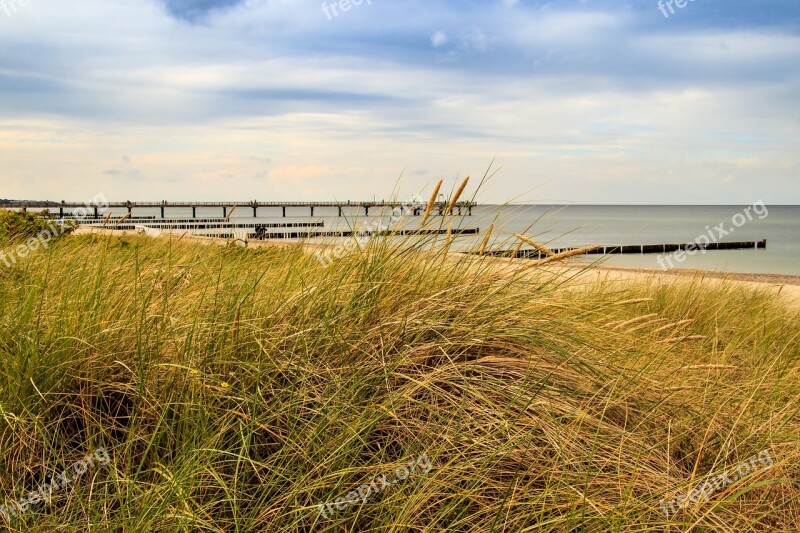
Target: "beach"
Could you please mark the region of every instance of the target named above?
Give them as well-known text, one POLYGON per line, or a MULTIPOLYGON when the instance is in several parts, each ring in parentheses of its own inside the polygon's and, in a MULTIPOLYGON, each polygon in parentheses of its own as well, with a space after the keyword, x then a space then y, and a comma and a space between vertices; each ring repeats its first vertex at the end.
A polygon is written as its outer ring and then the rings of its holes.
MULTIPOLYGON (((564 272, 564 277, 575 277, 586 282, 592 282, 624 284, 628 283, 667 284, 677 281, 683 281, 716 284, 722 283, 769 292, 791 307, 800 307, 800 275, 757 273, 721 272, 692 269, 676 269, 666 270, 655 268, 646 269, 604 264, 600 261, 584 262, 579 259, 561 263, 556 268, 564 272)), ((336 244, 307 243, 286 240, 268 241, 250 240, 246 246, 252 248, 277 247, 291 247, 300 244, 312 255, 318 250, 332 247, 336 244)), ((182 239, 186 238, 207 244, 226 245, 230 240, 192 235, 186 232, 165 232, 160 238, 182 239)), ((95 234, 112 235, 118 237, 136 235, 134 231, 81 227, 76 230, 77 235, 95 234)), ((510 259, 484 258, 495 263, 498 270, 514 270, 530 262, 525 259, 510 259)), ((451 252, 454 257, 462 256, 462 252, 451 252)))

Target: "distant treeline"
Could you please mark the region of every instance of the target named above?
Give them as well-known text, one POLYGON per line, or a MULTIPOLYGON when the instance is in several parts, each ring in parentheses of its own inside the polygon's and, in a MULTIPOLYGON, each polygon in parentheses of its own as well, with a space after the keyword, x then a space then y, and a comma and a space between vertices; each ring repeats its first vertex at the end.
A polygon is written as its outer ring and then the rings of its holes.
MULTIPOLYGON (((20 200, 4 199, 0 199, 0 206, 12 206, 23 205, 33 201, 27 200, 20 200)), ((58 206, 59 202, 47 201, 45 203, 49 206, 58 206)), ((41 203, 40 201, 36 203, 41 203)))

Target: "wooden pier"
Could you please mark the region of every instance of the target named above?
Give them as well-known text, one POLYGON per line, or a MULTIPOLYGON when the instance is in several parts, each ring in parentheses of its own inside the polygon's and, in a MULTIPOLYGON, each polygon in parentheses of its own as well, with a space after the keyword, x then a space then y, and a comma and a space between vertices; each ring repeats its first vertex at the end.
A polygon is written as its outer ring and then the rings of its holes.
MULTIPOLYGON (((197 208, 215 208, 221 210, 223 218, 227 217, 235 208, 251 210, 254 218, 258 218, 259 208, 280 208, 283 217, 287 217, 287 208, 308 208, 311 217, 315 216, 315 209, 324 208, 336 208, 339 217, 344 216, 344 209, 364 209, 364 216, 369 216, 371 209, 404 209, 416 216, 420 216, 425 210, 425 204, 410 204, 399 201, 385 201, 309 202, 264 202, 253 200, 237 202, 196 202, 186 201, 166 202, 134 202, 128 201, 99 204, 75 202, 29 201, 11 202, 0 206, 5 208, 34 209, 47 209, 54 213, 56 209, 59 217, 66 217, 76 210, 99 219, 104 209, 126 209, 130 215, 134 209, 160 209, 161 218, 167 218, 167 209, 192 209, 192 218, 197 218, 197 208)), ((433 213, 440 216, 457 214, 471 216, 476 203, 469 201, 459 201, 446 213, 449 202, 438 202, 434 204, 433 213)))

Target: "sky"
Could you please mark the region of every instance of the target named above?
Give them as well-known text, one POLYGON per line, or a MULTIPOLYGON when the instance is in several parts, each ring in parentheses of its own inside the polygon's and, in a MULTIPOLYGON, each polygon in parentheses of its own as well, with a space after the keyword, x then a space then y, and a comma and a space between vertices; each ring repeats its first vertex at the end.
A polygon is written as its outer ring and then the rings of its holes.
POLYGON ((448 189, 469 174, 474 185, 489 170, 494 174, 476 196, 482 202, 629 204, 800 204, 800 2, 793 0, 655 0, 333 0, 0 0, 0 198, 84 201, 101 194, 110 200, 362 200, 425 193, 442 177, 448 189))

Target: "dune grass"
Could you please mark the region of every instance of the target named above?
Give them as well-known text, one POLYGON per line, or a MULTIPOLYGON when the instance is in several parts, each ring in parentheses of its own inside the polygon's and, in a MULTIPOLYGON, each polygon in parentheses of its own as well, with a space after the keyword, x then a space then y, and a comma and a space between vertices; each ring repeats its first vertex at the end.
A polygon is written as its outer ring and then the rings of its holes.
POLYGON ((578 284, 553 266, 517 270, 509 261, 395 247, 375 241, 324 268, 301 246, 251 249, 200 245, 187 239, 93 236, 63 238, 8 268, 0 264, 0 495, 7 506, 97 448, 106 449, 108 465, 96 465, 73 483, 2 526, 14 531, 630 531, 793 531, 800 520, 798 500, 800 361, 800 319, 768 296, 734 286, 677 281, 667 286, 578 284), (766 449, 775 461, 668 518, 658 506, 766 449), (333 501, 426 453, 431 468, 325 517, 316 505, 333 501))

